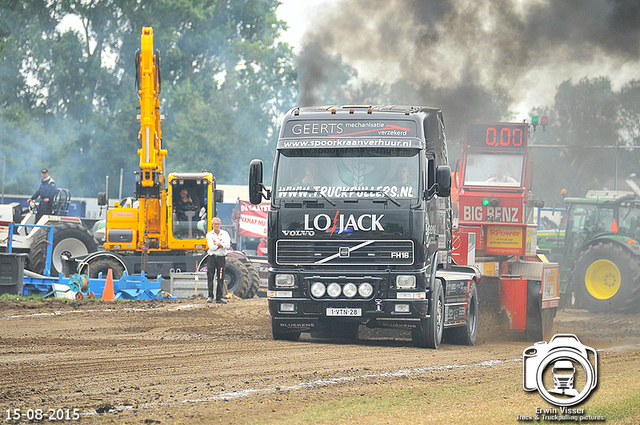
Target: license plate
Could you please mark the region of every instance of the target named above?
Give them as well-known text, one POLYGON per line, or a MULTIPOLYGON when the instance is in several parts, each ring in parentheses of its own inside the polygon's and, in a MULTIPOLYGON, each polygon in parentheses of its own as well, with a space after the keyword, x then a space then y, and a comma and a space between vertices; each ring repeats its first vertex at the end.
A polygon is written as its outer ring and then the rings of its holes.
POLYGON ((327 308, 326 313, 327 316, 348 316, 352 317, 357 316, 361 316, 362 312, 360 308, 327 308))

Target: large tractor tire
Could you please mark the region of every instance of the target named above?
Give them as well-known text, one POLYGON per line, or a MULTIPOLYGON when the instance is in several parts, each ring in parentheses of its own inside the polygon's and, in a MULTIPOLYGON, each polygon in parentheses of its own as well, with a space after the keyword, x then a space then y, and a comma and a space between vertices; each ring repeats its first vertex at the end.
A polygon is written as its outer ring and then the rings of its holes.
MULTIPOLYGON (((97 251, 98 243, 92 233, 82 224, 70 222, 57 222, 53 224, 54 228, 54 233, 52 251, 51 277, 58 277, 63 270, 63 265, 62 254, 71 257, 85 255, 97 251)), ((44 270, 46 259, 48 230, 45 228, 37 231, 28 256, 29 269, 34 272, 42 274, 44 270)))
POLYGON ((421 319, 420 324, 416 329, 412 330, 412 340, 415 346, 423 348, 429 348, 436 349, 439 347, 443 337, 445 308, 444 292, 440 280, 437 278, 429 300, 430 318, 421 319))
POLYGON ((226 257, 225 270, 225 280, 228 292, 240 298, 248 298, 250 286, 250 279, 248 270, 241 261, 231 257, 226 257))
POLYGON ((640 301, 640 259, 623 247, 613 242, 599 242, 582 252, 575 263, 572 279, 577 305, 592 312, 626 312, 637 308, 640 301))
POLYGON ((120 279, 124 274, 125 267, 116 259, 111 257, 106 256, 96 258, 91 261, 88 266, 88 273, 89 278, 97 278, 101 272, 102 274, 102 278, 106 279, 109 268, 112 270, 112 277, 114 281, 120 279))
POLYGON ((467 324, 464 326, 447 329, 444 334, 444 338, 445 342, 454 344, 472 346, 476 344, 477 331, 478 325, 478 311, 479 305, 476 284, 472 283, 468 294, 467 311, 467 324))
POLYGON ((260 282, 260 278, 257 270, 254 265, 250 262, 243 263, 247 269, 249 276, 250 281, 249 286, 249 290, 248 290, 245 298, 249 299, 255 297, 259 289, 260 282))

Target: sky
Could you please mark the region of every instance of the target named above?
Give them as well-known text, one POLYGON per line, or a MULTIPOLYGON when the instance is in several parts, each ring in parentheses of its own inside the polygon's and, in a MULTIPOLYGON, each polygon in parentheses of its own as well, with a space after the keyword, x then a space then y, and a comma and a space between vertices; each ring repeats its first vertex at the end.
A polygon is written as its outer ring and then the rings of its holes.
POLYGON ((533 107, 552 106, 558 84, 570 79, 575 85, 581 78, 610 77, 615 91, 632 79, 640 79, 640 3, 636 0, 494 0, 483 2, 463 0, 280 0, 282 4, 277 11, 278 17, 288 23, 289 29, 282 38, 294 47, 294 52, 299 55, 305 43, 316 42, 327 53, 340 55, 343 61, 357 70, 359 79, 380 80, 389 83, 399 80, 422 85, 426 80, 434 86, 457 90, 463 85, 487 88, 497 84, 506 88, 514 101, 511 108, 522 120, 533 107))
POLYGON ((282 34, 281 39, 294 47, 294 52, 299 53, 305 32, 310 25, 312 25, 314 15, 326 7, 330 7, 336 0, 280 0, 281 4, 278 8, 276 12, 279 19, 287 22, 288 30, 282 34))

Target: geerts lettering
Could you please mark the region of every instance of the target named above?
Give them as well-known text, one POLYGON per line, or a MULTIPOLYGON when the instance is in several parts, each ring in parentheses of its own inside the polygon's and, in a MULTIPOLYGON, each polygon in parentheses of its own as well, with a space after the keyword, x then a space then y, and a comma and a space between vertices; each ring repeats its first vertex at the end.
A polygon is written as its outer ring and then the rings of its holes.
POLYGON ((335 123, 323 122, 321 123, 306 123, 294 124, 291 128, 292 133, 295 135, 311 135, 334 134, 341 134, 344 132, 343 123, 335 123))

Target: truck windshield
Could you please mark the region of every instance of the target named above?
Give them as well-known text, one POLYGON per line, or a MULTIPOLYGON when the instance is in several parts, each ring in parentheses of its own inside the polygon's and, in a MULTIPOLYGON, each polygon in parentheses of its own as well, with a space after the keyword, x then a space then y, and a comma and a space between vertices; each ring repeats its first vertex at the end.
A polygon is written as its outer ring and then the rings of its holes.
POLYGON ((463 185, 469 186, 487 186, 510 187, 520 187, 522 178, 523 165, 524 155, 478 154, 467 154, 463 185))
POLYGON ((301 150, 282 151, 279 158, 274 186, 276 197, 289 198, 321 198, 319 197, 356 199, 363 198, 385 198, 385 195, 392 198, 417 198, 419 191, 419 158, 417 150, 405 149, 356 148, 345 149, 301 150))

